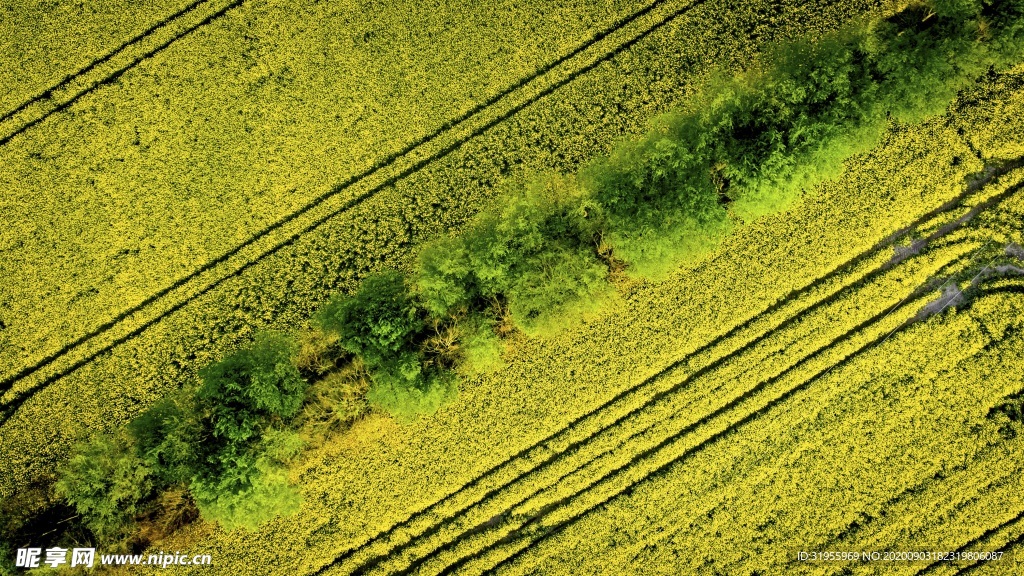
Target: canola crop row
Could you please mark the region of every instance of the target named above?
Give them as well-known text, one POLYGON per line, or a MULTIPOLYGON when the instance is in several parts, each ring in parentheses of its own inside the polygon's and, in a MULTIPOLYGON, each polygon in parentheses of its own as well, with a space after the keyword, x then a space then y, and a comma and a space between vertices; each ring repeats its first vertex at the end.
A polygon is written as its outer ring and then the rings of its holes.
MULTIPOLYGON (((684 380, 668 390, 669 394, 634 410, 642 410, 608 430, 603 430, 599 437, 559 459, 539 472, 522 477, 514 485, 505 487, 497 496, 486 499, 486 505, 475 505, 468 513, 460 514, 456 522, 443 522, 444 529, 432 533, 426 542, 418 541, 414 547, 403 547, 398 554, 391 550, 386 561, 379 564, 381 571, 388 571, 407 562, 407 558, 450 547, 451 538, 497 517, 529 518, 554 500, 573 494, 620 464, 623 455, 636 454, 670 435, 664 429, 685 428, 730 404, 747 391, 734 385, 742 381, 730 368, 737 366, 755 369, 764 377, 787 370, 794 360, 806 354, 795 342, 819 342, 836 336, 828 333, 860 322, 873 308, 872 304, 887 299, 875 292, 880 288, 876 280, 839 299, 811 312, 804 312, 793 326, 783 330, 776 330, 725 363, 716 362, 710 375, 702 374, 696 384, 688 382, 690 375, 684 373, 684 380), (846 322, 834 321, 848 310, 856 312, 846 322), (814 329, 823 328, 824 334, 813 334, 814 329)), ((881 286, 888 290, 906 291, 909 283, 922 282, 935 274, 936 270, 962 254, 969 246, 959 246, 946 250, 941 260, 932 254, 904 264, 898 271, 897 282, 881 286)), ((472 540, 482 540, 484 535, 475 535, 472 540)))
MULTIPOLYGON (((137 314, 110 331, 109 346, 96 344, 96 359, 80 365, 70 358, 55 364, 54 374, 27 377, 5 396, 6 408, 15 403, 18 410, 2 425, 5 439, 0 460, 5 480, 0 493, 8 494, 47 474, 79 435, 121 424, 155 399, 194 377, 194 371, 261 329, 299 325, 333 290, 350 288, 369 271, 406 264, 411 248, 422 240, 458 228, 494 194, 497 184, 522 179, 529 170, 571 170, 625 133, 642 131, 642 122, 667 104, 679 100, 720 61, 732 65, 752 55, 772 38, 796 35, 810 29, 831 29, 854 14, 852 6, 825 3, 819 6, 788 4, 777 8, 789 19, 785 24, 765 18, 764 6, 733 7, 735 18, 726 22, 717 17, 725 7, 712 2, 677 17, 488 130, 437 161, 424 166, 349 211, 325 219, 312 233, 299 235, 277 251, 197 295, 188 296, 179 304, 158 304, 159 316, 153 323, 137 314), (76 419, 39 418, 56 406, 75 406, 76 419), (749 41, 750 30, 758 31, 759 42, 749 41), (593 122, 606 114, 608 122, 593 122)), ((20 347, 13 324, 0 334, 12 348, 20 347)), ((964 166, 952 166, 944 156, 938 171, 960 173, 964 166)), ((939 186, 924 193, 939 198, 951 189, 939 186)), ((67 320, 71 324, 76 312, 68 311, 67 320)), ((97 314, 104 306, 88 307, 97 314)))
MULTIPOLYGON (((1021 442, 998 442, 985 445, 969 459, 965 460, 905 488, 893 497, 858 515, 832 537, 818 540, 817 545, 819 549, 881 549, 891 542, 926 542, 931 540, 927 533, 943 530, 947 524, 973 522, 975 528, 992 519, 986 518, 981 521, 976 517, 978 513, 990 513, 978 504, 984 500, 1005 496, 1005 491, 1019 489, 1021 442)), ((800 567, 797 558, 791 558, 786 569, 809 571, 807 565, 800 567)))
MULTIPOLYGON (((311 455, 295 478, 306 488, 306 508, 295 517, 274 522, 257 535, 217 534, 214 547, 230 565, 245 566, 240 550, 253 551, 257 541, 270 538, 283 547, 304 545, 315 552, 305 559, 306 572, 314 572, 341 556, 337 570, 343 572, 389 550, 371 543, 365 554, 346 552, 485 472, 504 458, 484 454, 512 454, 539 440, 540 449, 514 461, 493 484, 472 487, 437 510, 437 516, 449 515, 543 459, 545 431, 608 399, 648 366, 662 366, 744 320, 771 301, 832 270, 927 209, 916 204, 924 194, 928 206, 938 206, 962 190, 966 175, 981 168, 950 161, 958 153, 970 158, 954 134, 937 123, 923 132, 897 132, 884 148, 854 162, 843 179, 828 185, 788 217, 800 216, 800 221, 772 217, 740 231, 704 263, 690 265, 668 282, 656 284, 640 282, 624 287, 624 309, 550 341, 515 341, 506 371, 466 385, 459 402, 435 416, 445 423, 443 429, 419 425, 394 429, 374 418, 359 424, 346 441, 311 455), (889 216, 891 223, 860 235, 832 236, 838 222, 853 229, 873 222, 856 217, 859 203, 889 216), (884 165, 904 165, 905 181, 879 181, 884 165), (385 494, 374 487, 385 472, 392 488, 385 494), (779 251, 778 244, 759 242, 772 237, 790 247, 779 251), (519 394, 523 382, 530 382, 531 394, 519 394), (934 174, 927 182, 910 174, 934 174), (590 346, 596 341, 609 343, 606 348, 590 346), (492 418, 500 405, 502 420, 492 418), (425 493, 440 484, 451 487, 425 493), (848 190, 869 190, 859 196, 848 190), (889 195, 903 198, 903 206, 889 195), (570 408, 556 416, 558 407, 570 408), (474 462, 468 471, 462 462, 474 462), (770 285, 768 294, 757 291, 770 285), (608 374, 620 375, 610 382, 608 374)), ((557 451, 567 439, 581 436, 559 436, 549 449, 557 451)), ((426 519, 409 532, 432 525, 426 519)), ((412 536, 399 530, 398 543, 412 536)), ((175 545, 190 541, 186 534, 175 545)))
POLYGON ((4 0, 0 5, 0 84, 0 118, 4 118, 18 107, 82 69, 112 53, 119 47, 167 18, 172 18, 196 3, 191 0, 156 0, 144 3, 127 2, 85 3, 62 0, 51 2, 21 2, 17 0, 4 0))
MULTIPOLYGON (((702 375, 696 386, 691 384, 674 396, 626 422, 622 446, 585 463, 555 487, 542 491, 523 504, 506 512, 514 525, 541 515, 540 526, 558 525, 560 518, 568 519, 643 477, 645 466, 632 466, 652 458, 656 470, 664 466, 666 458, 684 457, 728 427, 756 412, 785 390, 792 371, 799 366, 799 371, 814 370, 832 365, 834 359, 825 358, 822 365, 819 356, 832 354, 834 349, 857 345, 857 339, 871 336, 870 331, 854 336, 849 344, 842 341, 849 335, 829 335, 829 329, 845 332, 850 327, 863 324, 863 317, 898 301, 906 291, 908 282, 927 280, 936 273, 932 258, 921 257, 926 263, 908 262, 905 266, 911 270, 898 269, 888 278, 880 279, 885 289, 896 292, 881 296, 875 292, 876 282, 860 287, 847 297, 805 315, 792 328, 771 333, 765 346, 753 346, 750 353, 730 360, 710 375, 702 375), (771 341, 789 344, 783 355, 765 356, 761 347, 771 347, 771 341), (745 379, 729 370, 733 365, 757 369, 745 379), (825 334, 803 334, 807 326, 820 327, 825 334), (817 344, 817 350, 804 350, 794 343, 817 344), (549 509, 553 503, 561 505, 554 512, 549 509), (842 345, 819 345, 831 341, 842 345)), ((462 542, 467 544, 461 552, 438 555, 438 568, 479 554, 470 547, 485 538, 478 532, 462 542)), ((494 552, 482 557, 483 565, 467 569, 474 573, 487 569, 499 552, 501 541, 497 540, 494 552)), ((877 320, 884 328, 902 316, 894 315, 877 320)), ((947 258, 959 255, 953 250, 948 250, 947 258)), ((528 546, 531 540, 526 536, 521 542, 528 546)), ((419 573, 436 573, 429 567, 419 573)))
MULTIPOLYGON (((814 535, 834 534, 859 515, 877 513, 876 504, 927 478, 969 460, 987 444, 1000 441, 993 425, 986 422, 985 413, 1001 396, 1016 390, 1011 370, 1020 370, 1019 335, 1006 337, 991 329, 1020 330, 1020 299, 998 295, 979 300, 969 311, 938 317, 896 334, 877 347, 841 366, 766 416, 753 421, 724 442, 596 512, 528 553, 508 574, 539 570, 545 574, 606 572, 630 566, 642 573, 717 570, 727 573, 774 572, 801 548, 819 549, 814 535), (597 552, 614 544, 615 554, 597 552)), ((985 500, 973 509, 977 516, 961 526, 976 533, 1006 511, 1005 500, 985 500)), ((963 533, 953 533, 928 545, 953 551, 963 540, 963 533)), ((872 549, 905 550, 916 541, 872 541, 872 549)), ((808 573, 833 573, 842 567, 803 566, 808 573)), ((894 573, 891 563, 877 573, 894 573)))
POLYGON ((964 131, 973 148, 977 150, 987 159, 1010 159, 1024 156, 1024 120, 1021 116, 1021 111, 1024 107, 1024 65, 1019 65, 998 75, 991 75, 985 79, 978 88, 960 99, 954 107, 958 117, 957 126, 964 131), (965 114, 958 114, 962 110, 965 114))

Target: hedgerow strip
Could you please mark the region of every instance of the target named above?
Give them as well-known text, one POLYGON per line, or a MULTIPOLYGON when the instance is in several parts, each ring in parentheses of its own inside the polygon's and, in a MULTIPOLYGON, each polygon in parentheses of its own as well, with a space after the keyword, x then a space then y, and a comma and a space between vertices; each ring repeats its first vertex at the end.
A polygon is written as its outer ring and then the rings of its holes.
MULTIPOLYGON (((711 2, 674 20, 613 57, 465 143, 442 160, 390 185, 381 194, 350 212, 327 219, 321 226, 207 293, 187 301, 140 333, 128 332, 149 317, 140 316, 119 332, 115 347, 95 347, 89 361, 32 397, 3 425, 7 441, 0 448, 5 493, 26 487, 62 461, 74 440, 87 429, 107 429, 129 419, 162 394, 194 380, 197 369, 245 342, 260 328, 288 329, 302 323, 331 290, 350 289, 366 274, 383 266, 408 264, 409 248, 426 237, 457 229, 494 194, 493 183, 519 180, 523 171, 555 169, 567 171, 604 149, 615 135, 642 130, 643 120, 668 102, 679 101, 713 65, 737 66, 765 42, 808 30, 830 30, 866 6, 823 2, 813 6, 793 0, 772 8, 791 16, 783 21, 764 22, 757 7, 711 2), (54 403, 75 405, 80 417, 73 422, 36 417, 54 403), (40 447, 34 440, 42 435, 55 440, 40 447), (699 44, 677 42, 677 38, 702 38, 699 44), (726 22, 717 17, 723 8, 733 16, 726 22), (588 119, 603 114, 605 120, 597 124, 588 119), (604 90, 608 85, 622 86, 621 90, 604 90), (683 53, 681 61, 665 55, 683 53)), ((941 188, 923 190, 924 198, 955 192, 941 188)), ((69 327, 80 321, 69 311, 61 316, 69 327)), ((645 19, 644 25, 661 22, 660 17, 645 19)), ((971 168, 969 161, 954 172, 971 168)))

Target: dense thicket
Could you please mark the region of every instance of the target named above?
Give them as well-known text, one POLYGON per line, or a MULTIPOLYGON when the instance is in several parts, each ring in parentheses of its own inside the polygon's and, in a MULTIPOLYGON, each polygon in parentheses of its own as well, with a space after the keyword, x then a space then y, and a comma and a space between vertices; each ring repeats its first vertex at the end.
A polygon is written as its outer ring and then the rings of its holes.
POLYGON ((192 494, 204 515, 227 525, 255 525, 267 518, 297 509, 299 495, 287 484, 281 464, 297 451, 297 437, 283 429, 287 421, 298 413, 302 403, 306 385, 293 360, 296 350, 295 342, 283 335, 261 334, 251 347, 237 351, 201 372, 203 384, 196 394, 199 434, 193 447, 195 463, 190 482, 192 494))
POLYGON ((297 510, 299 495, 286 479, 284 464, 300 448, 299 438, 286 427, 303 402, 306 385, 294 363, 295 343, 283 335, 261 334, 252 346, 239 350, 201 372, 203 384, 192 396, 175 396, 156 404, 131 422, 123 433, 100 437, 83 446, 63 470, 57 489, 85 516, 87 525, 100 539, 115 541, 131 532, 136 518, 152 507, 154 493, 174 487, 188 488, 203 515, 228 527, 257 525, 268 518, 297 510))
POLYGON ((366 278, 354 295, 335 297, 317 316, 323 328, 337 333, 344 348, 361 359, 368 370, 372 382, 367 394, 371 404, 408 420, 420 414, 432 413, 454 396, 456 385, 454 375, 443 367, 427 362, 420 345, 427 331, 426 310, 408 290, 403 275, 397 272, 388 272, 366 278))
POLYGON ((786 208, 808 188, 839 171, 845 158, 873 147, 890 121, 916 122, 942 111, 962 87, 989 69, 1021 59, 1023 39, 1021 2, 938 1, 912 4, 888 19, 861 24, 826 38, 793 42, 777 49, 763 65, 737 78, 715 83, 686 109, 662 117, 645 139, 620 145, 608 158, 599 159, 584 172, 589 193, 607 213, 608 231, 616 253, 631 264, 634 271, 656 276, 709 247, 729 228, 729 216, 742 221, 786 208))
POLYGON ((426 308, 438 318, 483 311, 496 305, 505 309, 517 327, 529 333, 544 332, 566 320, 566 316, 589 308, 601 293, 608 290, 607 267, 598 256, 602 220, 600 208, 569 179, 549 178, 538 180, 494 212, 484 214, 461 235, 429 246, 422 252, 418 286, 426 308))
POLYGON ((136 515, 142 512, 144 504, 152 495, 155 488, 152 477, 152 470, 135 453, 130 439, 123 434, 110 436, 106 435, 97 437, 82 446, 61 471, 61 477, 56 486, 57 492, 71 502, 82 516, 87 527, 100 538, 106 541, 122 539, 133 528, 136 515))

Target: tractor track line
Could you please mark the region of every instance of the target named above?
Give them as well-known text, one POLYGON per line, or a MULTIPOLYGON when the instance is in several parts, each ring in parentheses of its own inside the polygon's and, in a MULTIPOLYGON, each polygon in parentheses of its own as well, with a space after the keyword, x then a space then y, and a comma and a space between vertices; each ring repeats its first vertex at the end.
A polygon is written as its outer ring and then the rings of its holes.
MULTIPOLYGON (((338 564, 383 538, 389 538, 398 530, 480 484, 489 476, 512 464, 545 444, 555 441, 558 437, 579 426, 585 421, 598 416, 615 404, 622 401, 652 380, 686 363, 690 358, 703 354, 743 330, 747 329, 756 322, 777 312, 794 299, 816 289, 837 275, 846 273, 876 253, 930 220, 961 205, 963 201, 982 189, 986 183, 1014 169, 1013 168, 986 173, 983 177, 971 179, 964 192, 925 214, 906 226, 890 234, 859 254, 801 288, 792 290, 778 299, 775 303, 656 373, 635 385, 620 392, 612 398, 570 422, 564 427, 495 465, 458 489, 359 545, 343 552, 330 563, 315 571, 311 576, 319 576, 332 566, 338 564)), ((891 268, 903 260, 895 258, 884 265, 891 268)), ((503 489, 516 481, 531 470, 508 482, 497 489, 503 489)), ((994 203, 991 199, 985 204, 994 203)), ((772 329, 778 330, 781 325, 772 329)), ((1020 165, 1024 165, 1023 157, 1020 165)))
MULTIPOLYGON (((614 23, 574 49, 452 120, 446 122, 432 132, 415 140, 403 148, 314 198, 298 209, 264 228, 233 248, 145 299, 141 302, 33 364, 0 381, 0 394, 10 390, 14 384, 51 364, 75 349, 109 330, 172 292, 215 268, 243 250, 304 215, 331 198, 388 167, 417 149, 429 144, 489 109, 510 95, 624 27, 647 14, 669 0, 656 0, 652 4, 614 23)), ((366 192, 351 199, 326 216, 317 220, 191 296, 143 325, 143 330, 231 277, 237 276, 256 263, 290 245, 301 236, 338 214, 352 209, 386 188, 459 149, 468 142, 603 63, 614 58, 679 16, 706 4, 709 0, 696 1, 675 11, 631 39, 601 55, 594 61, 569 73, 562 79, 452 143, 420 160, 366 192)), ((46 384, 63 377, 129 338, 122 338, 46 380, 46 384)), ((137 335, 142 330, 134 330, 129 337, 137 335)), ((232 6, 239 4, 245 0, 235 0, 232 6)))
POLYGON ((1024 294, 1024 285, 1015 285, 1013 286, 1004 286, 992 289, 985 291, 985 294, 1024 294))
MULTIPOLYGON (((524 551, 564 529, 615 498, 631 492, 641 483, 655 477, 664 475, 670 467, 717 443, 732 434, 742 426, 759 418, 775 407, 805 389, 816 380, 836 368, 844 365, 877 344, 919 322, 915 317, 911 317, 896 328, 867 341, 837 363, 824 368, 761 407, 746 415, 667 462, 658 466, 647 475, 599 502, 552 526, 543 528, 538 538, 488 571, 493 572, 519 558, 524 551)), ((781 373, 755 386, 738 398, 702 419, 707 421, 728 410, 739 403, 756 395, 762 389, 824 352, 888 316, 890 312, 888 308, 820 347, 817 351, 781 373)), ((450 574, 461 566, 483 555, 488 549, 520 539, 530 525, 540 523, 547 514, 581 495, 582 491, 549 504, 512 533, 446 568, 441 574, 450 574)), ((617 468, 592 487, 607 481, 610 477, 628 469, 641 459, 651 456, 658 450, 687 435, 699 422, 695 422, 672 437, 634 457, 630 462, 617 468)), ((926 283, 912 291, 904 302, 909 303, 927 294, 930 290, 930 283, 926 283)))
MULTIPOLYGON (((867 520, 860 516, 851 523, 842 527, 837 535, 830 538, 823 543, 806 547, 821 550, 852 549, 876 549, 869 546, 864 546, 854 543, 841 544, 841 540, 848 537, 853 522, 864 528, 875 527, 874 521, 885 515, 886 519, 891 518, 886 511, 917 495, 934 489, 941 482, 956 475, 969 473, 972 469, 970 465, 959 464, 952 468, 949 474, 944 475, 938 472, 929 475, 911 486, 906 486, 897 494, 887 499, 879 509, 884 512, 867 520)), ((1023 467, 1018 467, 988 484, 982 485, 983 489, 1006 483, 1010 477, 1024 471, 1023 467)), ((681 522, 674 522, 672 529, 659 534, 658 542, 668 539, 684 529, 678 526, 681 522)), ((790 557, 783 565, 783 572, 788 572, 794 566, 802 563, 794 557, 790 557)), ((972 459, 978 456, 989 457, 996 445, 988 445, 976 454, 972 459)), ((963 508, 963 502, 950 509, 959 510, 963 508)), ((739 560, 726 565, 732 567, 744 560, 739 560)), ((969 502, 978 495, 973 495, 964 502, 969 502)), ((840 576, 841 571, 832 573, 832 576, 840 576)), ((721 499, 715 507, 721 506, 721 499)), ((634 557, 633 561, 638 561, 638 557, 634 557)), ((668 526, 668 521, 661 524, 668 526)))
MULTIPOLYGON (((451 574, 463 565, 480 557, 497 547, 520 539, 533 524, 538 524, 545 516, 566 505, 585 492, 608 482, 698 429, 712 424, 722 415, 732 411, 799 368, 867 328, 889 316, 892 312, 932 291, 932 282, 925 282, 903 299, 897 307, 887 307, 851 329, 836 337, 779 373, 757 384, 722 406, 707 414, 651 447, 632 457, 630 461, 615 468, 582 490, 549 503, 542 507, 519 527, 500 539, 446 567, 440 574, 451 574)), ((630 483, 623 489, 599 503, 543 531, 541 538, 527 546, 527 548, 579 519, 584 515, 623 493, 630 492, 638 484, 655 475, 661 474, 669 467, 703 450, 747 423, 756 419, 776 405, 809 386, 812 382, 898 331, 914 323, 912 318, 893 331, 875 338, 834 364, 827 367, 750 413, 660 466, 643 478, 630 483)), ((494 567, 495 569, 518 555, 522 550, 494 567)), ((416 566, 397 574, 411 574, 416 566)), ((459 536, 449 547, 456 545, 463 536, 459 536)))
MULTIPOLYGON (((1022 533, 1005 544, 996 550, 997 552, 1001 552, 1005 555, 1014 547, 1023 543, 1024 543, 1024 531, 1022 533)), ((980 561, 965 567, 957 571, 953 576, 959 576, 969 574, 985 565, 980 561)), ((1001 561, 1007 562, 1011 561, 1008 559, 1001 559, 1001 561)))
MULTIPOLYGON (((976 537, 970 540, 956 549, 955 553, 964 553, 991 537, 1019 522, 1024 521, 1024 510, 1013 517, 1005 521, 994 527, 989 528, 976 537)), ((916 573, 915 576, 923 576, 931 573, 940 567, 946 565, 944 562, 933 562, 916 573)), ((1017 541, 1024 539, 1024 532, 1021 535, 1005 544, 999 549, 1001 550, 1008 547, 1017 541)))
POLYGON ((89 63, 75 72, 64 76, 62 80, 30 98, 13 109, 0 116, 0 124, 15 116, 33 104, 51 98, 53 92, 67 87, 70 83, 110 60, 131 46, 139 42, 160 29, 211 0, 195 0, 186 6, 158 21, 142 32, 124 42, 113 50, 89 63))
POLYGON ((178 40, 207 25, 233 9, 241 6, 246 0, 233 0, 233 1, 195 24, 174 35, 169 39, 136 57, 132 61, 100 80, 96 81, 67 100, 21 126, 12 132, 0 138, 0 146, 5 145, 14 138, 42 122, 52 116, 69 108, 82 98, 88 95, 103 86, 112 84, 129 71, 135 68, 138 64, 155 56, 172 45, 178 40))
MULTIPOLYGON (((809 387, 813 382, 887 340, 898 332, 902 332, 925 319, 916 315, 902 322, 897 328, 875 337, 832 365, 821 370, 802 382, 761 407, 663 464, 644 477, 630 483, 610 496, 578 513, 549 527, 540 527, 538 538, 484 572, 493 574, 500 568, 513 562, 536 544, 558 533, 585 516, 624 494, 630 494, 636 486, 651 478, 665 474, 668 469, 732 434, 745 425, 759 418, 797 393, 809 387)), ((637 460, 648 457, 689 432, 684 430, 634 458, 631 462, 621 466, 587 488, 545 506, 518 528, 499 540, 445 568, 440 574, 451 574, 460 567, 498 547, 530 536, 528 530, 531 524, 539 523, 544 516, 569 503, 581 494, 609 480, 612 476, 628 470, 637 460)), ((776 381, 820 353, 828 350, 874 323, 887 317, 890 312, 888 308, 830 342, 782 373, 770 379, 776 381)), ((932 288, 932 282, 925 282, 900 303, 900 307, 915 301, 928 293, 932 288)), ((960 549, 963 550, 1012 522, 1024 518, 1024 511, 1012 520, 988 531, 960 549)), ((730 407, 726 405, 715 412, 719 413, 730 407)), ((754 388, 762 388, 768 385, 767 381, 754 388)), ((744 396, 754 393, 756 389, 751 389, 744 396)), ((730 405, 742 399, 737 397, 730 405)), ((687 427, 693 428, 696 424, 687 427)))
MULTIPOLYGON (((597 438, 606 434, 614 434, 615 429, 624 423, 688 388, 691 383, 709 374, 753 349, 778 332, 787 329, 807 315, 836 302, 861 286, 888 271, 892 266, 887 262, 850 284, 843 287, 801 310, 793 311, 788 318, 734 350, 686 376, 672 386, 653 395, 641 405, 634 408, 585 438, 573 442, 560 452, 551 455, 531 469, 500 486, 490 490, 479 499, 445 518, 405 543, 391 548, 387 553, 376 556, 354 570, 352 574, 362 574, 371 570, 396 552, 407 549, 423 539, 433 536, 454 520, 463 516, 476 507, 530 476, 544 471, 562 459, 571 457, 597 438)), ((738 330, 734 329, 681 359, 674 362, 643 381, 629 392, 638 390, 685 364, 692 357, 717 344, 738 330)), ((593 461, 618 448, 617 446, 603 451, 584 463, 554 480, 552 485, 581 470, 593 461)), ((660 424, 656 422, 640 430, 632 432, 617 445, 624 445, 660 424)), ((513 508, 543 491, 547 487, 539 487, 508 507, 513 508)), ((763 313, 754 318, 764 317, 763 313)), ((833 276, 834 272, 825 277, 833 276)))
MULTIPOLYGON (((866 520, 861 516, 842 528, 839 533, 819 545, 811 546, 824 550, 845 548, 850 549, 879 549, 877 544, 859 544, 850 540, 848 534, 854 525, 859 524, 858 533, 863 529, 869 529, 868 539, 878 537, 875 521, 893 517, 886 511, 924 492, 935 491, 937 486, 951 478, 955 478, 954 482, 962 482, 964 477, 976 479, 983 478, 987 481, 979 484, 972 481, 971 485, 979 488, 979 494, 974 494, 948 509, 943 509, 943 514, 961 510, 975 502, 980 493, 995 487, 1004 486, 1024 469, 1018 466, 994 479, 976 471, 976 467, 965 463, 956 465, 946 473, 939 471, 922 479, 914 485, 906 487, 897 494, 888 499, 881 508, 882 512, 870 517, 866 520)), ((986 445, 970 457, 971 463, 1005 458, 999 441, 986 445)), ((649 545, 669 539, 675 534, 685 529, 681 521, 672 521, 668 519, 668 513, 664 513, 658 524, 670 529, 658 533, 655 541, 646 543, 649 545)), ((800 562, 791 557, 784 565, 785 572, 800 562)), ((978 297, 984 297, 1004 291, 1000 290, 985 291, 978 297)), ((735 567, 735 563, 718 567, 730 574, 729 567, 735 567)), ((633 561, 639 561, 640 552, 633 556, 633 561)), ((721 499, 714 508, 721 506, 721 499)), ((834 572, 832 576, 838 576, 839 572, 834 572)), ((881 530, 887 529, 883 524, 881 530)))
MULTIPOLYGON (((896 330, 879 336, 866 343, 840 361, 820 371, 802 383, 784 393, 763 406, 676 457, 660 466, 643 478, 631 483, 608 498, 576 514, 549 527, 545 527, 537 539, 488 570, 492 573, 515 560, 537 543, 557 534, 586 515, 605 505, 613 499, 631 492, 636 486, 652 477, 665 474, 668 469, 728 436, 744 425, 760 417, 774 407, 788 399, 798 392, 807 388, 810 384, 836 367, 840 366, 883 341, 892 334, 902 331, 918 322, 913 317, 900 325, 896 330)), ((531 523, 535 523, 542 519, 543 514, 549 513, 557 507, 552 504, 539 515, 532 518, 516 532, 521 532, 531 523)), ((516 540, 513 532, 488 548, 516 540)), ((884 318, 884 313, 853 329, 850 334, 864 327, 873 320, 884 318)), ((441 574, 450 574, 457 566, 452 565, 441 574)), ((459 566, 473 559, 468 557, 458 562, 459 566)), ((918 298, 928 291, 919 289, 918 298)), ((483 556, 480 552, 473 556, 483 556)))
MULTIPOLYGON (((959 464, 952 468, 951 472, 940 477, 939 473, 932 474, 912 486, 906 487, 897 494, 885 501, 883 505, 878 508, 880 512, 865 522, 862 516, 852 521, 858 525, 857 533, 863 530, 875 530, 867 535, 876 538, 879 533, 875 521, 883 518, 887 519, 891 517, 888 512, 895 507, 922 493, 932 490, 940 483, 957 474, 965 474, 970 472, 971 465, 959 464)), ((840 546, 863 549, 864 547, 850 541, 853 527, 852 523, 843 526, 835 536, 827 540, 816 549, 825 550, 836 549, 840 546)), ((995 451, 997 444, 987 446, 971 457, 972 462, 982 458, 989 458, 995 451)), ((1018 467, 1012 472, 982 487, 986 489, 1003 482, 1011 475, 1020 473, 1024 468, 1018 467)), ((964 502, 970 502, 976 495, 946 510, 959 510, 963 508, 964 502)), ((799 560, 792 558, 784 565, 788 568, 798 564, 799 560)), ((838 576, 835 572, 832 576, 838 576)))

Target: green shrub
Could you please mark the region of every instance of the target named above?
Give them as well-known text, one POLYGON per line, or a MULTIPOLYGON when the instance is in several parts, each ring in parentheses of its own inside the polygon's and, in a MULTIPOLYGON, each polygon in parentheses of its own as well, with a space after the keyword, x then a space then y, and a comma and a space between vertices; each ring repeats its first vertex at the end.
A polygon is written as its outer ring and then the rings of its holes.
MULTIPOLYGON (((496 228, 498 244, 510 253, 509 264, 492 288, 492 295, 501 294, 506 300, 511 317, 519 328, 529 333, 542 333, 555 331, 581 314, 600 308, 610 287, 607 281, 608 269, 596 253, 598 234, 603 215, 596 205, 571 181, 548 177, 535 182, 500 213, 496 228)), ((498 270, 502 251, 495 253, 476 254, 478 268, 498 270)))
POLYGON ((137 454, 129 439, 122 435, 99 435, 89 442, 78 447, 68 462, 59 472, 59 479, 55 486, 57 493, 66 498, 83 517, 85 525, 104 542, 118 541, 133 529, 135 516, 141 512, 147 499, 152 496, 154 489, 154 480, 151 470, 137 454))
POLYGON ((934 0, 927 3, 915 4, 889 19, 876 24, 870 43, 870 60, 880 80, 880 96, 895 119, 905 122, 916 122, 942 112, 958 91, 993 64, 985 45, 981 41, 980 18, 981 6, 979 2, 934 0))
POLYGON ((372 368, 388 360, 401 350, 412 348, 417 337, 424 329, 424 312, 407 288, 402 273, 395 271, 390 271, 368 277, 362 282, 358 291, 354 295, 337 297, 330 302, 318 316, 320 325, 339 334, 342 345, 351 353, 359 355, 372 368))
POLYGON ((198 432, 194 414, 194 407, 177 395, 160 401, 141 414, 128 424, 128 431, 134 439, 135 453, 152 473, 159 488, 165 488, 175 484, 187 483, 195 466, 193 459, 198 432))
POLYGON ((467 245, 467 237, 443 238, 429 244, 421 251, 416 280, 416 285, 425 307, 434 318, 441 318, 467 310, 482 298, 481 291, 474 278, 472 264, 467 245))
POLYGON ((422 415, 430 415, 457 396, 457 379, 453 372, 445 370, 425 370, 420 357, 412 353, 406 353, 378 367, 371 372, 371 384, 366 397, 373 407, 383 410, 402 421, 411 421, 422 415))
POLYGON ((803 191, 840 170, 842 161, 851 154, 868 149, 876 143, 885 122, 884 112, 878 107, 877 86, 860 47, 862 35, 855 31, 811 43, 799 42, 787 44, 776 51, 771 59, 773 65, 763 73, 750 75, 737 83, 736 87, 712 106, 704 118, 706 137, 711 138, 712 156, 721 179, 728 184, 726 194, 733 203, 731 209, 740 218, 749 219, 784 209, 795 201, 803 191))
POLYGON ((599 207, 570 180, 550 177, 537 179, 523 192, 515 195, 498 210, 485 213, 458 239, 441 241, 425 250, 422 256, 417 285, 429 310, 437 316, 451 315, 459 308, 479 312, 496 300, 506 301, 516 326, 527 332, 541 332, 579 313, 600 307, 601 296, 609 291, 606 264, 600 260, 596 252, 603 216, 599 207))
POLYGON ((983 2, 982 19, 983 33, 988 35, 992 46, 992 51, 995 56, 997 68, 1018 63, 1024 56, 1024 0, 989 0, 983 2))
POLYGON ((226 526, 251 526, 268 517, 291 510, 296 496, 282 479, 284 474, 277 469, 278 453, 283 453, 276 428, 296 414, 301 405, 306 385, 293 362, 297 344, 290 339, 277 334, 260 334, 251 347, 237 351, 200 372, 203 384, 196 394, 196 404, 202 411, 199 420, 199 440, 195 445, 194 467, 190 488, 201 511, 208 518, 222 522, 226 526))
POLYGON ((301 404, 306 383, 292 361, 296 348, 294 341, 283 335, 266 333, 258 335, 252 346, 235 352, 200 372, 203 383, 196 396, 198 405, 206 411, 205 422, 211 428, 207 431, 218 439, 231 440, 247 439, 271 418, 288 418, 294 415, 301 404))
POLYGON ((288 481, 286 463, 301 450, 302 442, 297 433, 272 428, 264 430, 258 444, 247 450, 239 450, 235 447, 222 452, 222 457, 230 457, 231 466, 221 466, 220 473, 215 475, 201 475, 194 479, 190 488, 201 513, 206 519, 218 522, 227 530, 238 528, 253 529, 274 517, 288 515, 297 511, 301 503, 301 495, 288 481))
POLYGON ((629 263, 631 274, 659 277, 681 261, 699 256, 715 245, 729 227, 727 212, 721 201, 722 184, 713 179, 713 164, 702 119, 694 114, 673 114, 660 117, 651 133, 641 141, 620 143, 608 158, 598 160, 583 170, 582 177, 586 187, 607 214, 607 239, 614 249, 615 256, 629 263))
POLYGON ((459 367, 462 372, 470 376, 491 373, 501 369, 504 365, 501 355, 501 343, 494 329, 494 322, 487 316, 483 314, 477 314, 462 321, 459 326, 459 334, 461 349, 461 361, 459 367))

